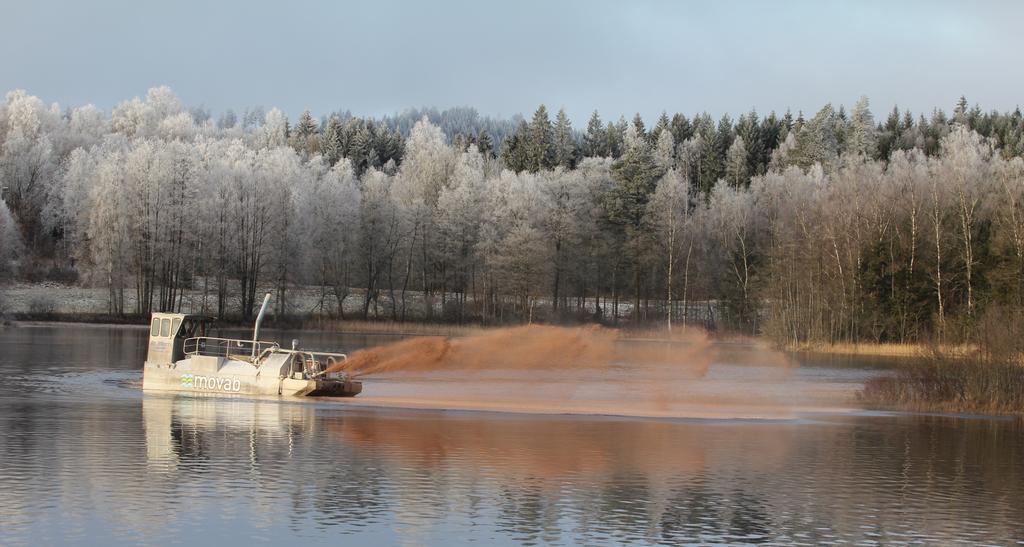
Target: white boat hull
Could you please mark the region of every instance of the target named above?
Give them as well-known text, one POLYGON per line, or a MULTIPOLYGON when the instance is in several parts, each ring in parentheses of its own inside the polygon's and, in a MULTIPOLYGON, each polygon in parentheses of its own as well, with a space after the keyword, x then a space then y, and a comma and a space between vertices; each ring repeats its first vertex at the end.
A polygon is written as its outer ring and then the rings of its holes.
POLYGON ((244 360, 221 357, 194 355, 170 364, 151 363, 147 361, 144 365, 143 390, 231 395, 276 395, 299 396, 315 395, 334 396, 353 396, 361 392, 361 383, 343 379, 306 378, 291 372, 290 353, 275 353, 265 357, 258 366, 244 360))

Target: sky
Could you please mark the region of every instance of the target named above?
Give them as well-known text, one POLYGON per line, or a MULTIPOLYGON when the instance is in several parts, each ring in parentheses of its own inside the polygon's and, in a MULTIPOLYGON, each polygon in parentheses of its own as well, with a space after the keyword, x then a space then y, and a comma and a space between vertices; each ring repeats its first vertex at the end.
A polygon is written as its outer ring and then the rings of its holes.
POLYGON ((827 102, 852 106, 860 95, 868 95, 877 118, 895 105, 915 111, 950 110, 961 94, 984 109, 1011 110, 1021 103, 1024 86, 1024 2, 1011 0, 801 1, 536 1, 376 0, 368 2, 293 0, 285 3, 256 0, 0 0, 0 93, 18 88, 65 107, 91 103, 106 110, 157 85, 169 85, 187 105, 208 107, 215 115, 230 107, 240 112, 247 106, 279 107, 293 118, 307 108, 317 116, 341 109, 372 117, 421 106, 471 106, 490 116, 530 115, 541 102, 553 111, 564 107, 579 128, 596 108, 607 119, 638 112, 651 122, 661 111, 736 115, 749 110, 814 112, 827 102))

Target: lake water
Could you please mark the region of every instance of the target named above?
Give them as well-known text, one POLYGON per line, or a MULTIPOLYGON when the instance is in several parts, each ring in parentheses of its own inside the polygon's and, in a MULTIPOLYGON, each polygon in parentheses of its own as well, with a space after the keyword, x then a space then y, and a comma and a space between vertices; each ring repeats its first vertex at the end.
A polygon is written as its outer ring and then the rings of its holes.
MULTIPOLYGON (((103 327, 25 326, 0 331, 0 544, 285 544, 290 541, 324 544, 480 545, 747 543, 808 544, 1016 544, 1024 540, 1024 426, 1015 419, 875 413, 847 409, 848 401, 838 401, 833 411, 800 410, 777 419, 674 419, 399 409, 320 401, 306 403, 143 394, 139 388, 146 331, 103 327)), ((823 385, 818 397, 837 397, 874 372, 853 366, 810 361, 787 375, 793 396, 823 385)), ((315 343, 353 348, 379 342, 381 338, 317 336, 315 343)), ((364 392, 402 390, 393 383, 368 383, 364 392)))

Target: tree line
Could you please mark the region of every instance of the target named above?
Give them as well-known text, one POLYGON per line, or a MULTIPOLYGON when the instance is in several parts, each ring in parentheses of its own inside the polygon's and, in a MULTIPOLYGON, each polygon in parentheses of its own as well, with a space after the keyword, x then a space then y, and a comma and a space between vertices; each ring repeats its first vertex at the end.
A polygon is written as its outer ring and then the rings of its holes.
POLYGON ((105 113, 91 106, 62 110, 22 91, 11 92, 0 108, 0 175, 5 191, 0 223, 0 275, 31 280, 50 278, 107 288, 110 313, 139 314, 188 307, 185 293, 203 293, 204 313, 252 316, 259 291, 272 287, 278 314, 474 322, 563 321, 702 323, 706 327, 770 334, 783 341, 908 341, 967 333, 986 312, 1024 307, 1024 124, 1020 111, 984 113, 961 98, 950 117, 937 109, 927 118, 894 109, 883 122, 876 122, 864 97, 849 111, 827 105, 812 116, 747 113, 737 118, 662 114, 650 130, 640 116, 605 123, 596 111, 580 132, 562 110, 552 117, 543 105, 529 119, 493 120, 468 109, 413 111, 378 120, 338 112, 316 119, 307 111, 292 124, 280 110, 249 109, 240 118, 229 111, 215 121, 203 109, 186 109, 168 88, 156 88, 105 113), (298 309, 293 294, 298 287, 320 289, 314 309, 298 309))

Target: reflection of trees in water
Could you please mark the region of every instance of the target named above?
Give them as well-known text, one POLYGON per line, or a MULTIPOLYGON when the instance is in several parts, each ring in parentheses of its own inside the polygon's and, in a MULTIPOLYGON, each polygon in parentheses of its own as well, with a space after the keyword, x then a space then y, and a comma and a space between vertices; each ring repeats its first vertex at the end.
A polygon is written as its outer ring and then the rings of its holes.
MULTIPOLYGON (((173 454, 182 462, 187 465, 209 461, 208 450, 204 448, 206 435, 203 430, 178 420, 173 420, 170 428, 173 454)), ((201 471, 206 467, 199 465, 195 467, 201 471)))
MULTIPOLYGON (((848 423, 728 425, 516 418, 462 417, 381 412, 333 414, 305 411, 263 420, 240 420, 233 414, 207 419, 176 415, 170 433, 179 469, 235 469, 244 473, 256 498, 288 499, 287 508, 268 499, 255 504, 272 515, 284 513, 291 529, 310 525, 349 534, 383 523, 402 534, 430 530, 454 519, 485 527, 520 544, 552 543, 570 538, 581 541, 741 542, 855 540, 874 532, 892 541, 911 533, 938 542, 956 537, 970 514, 992 540, 1011 538, 1024 527, 1024 481, 1024 441, 1020 422, 919 417, 847 418, 848 423)), ((198 487, 219 477, 211 472, 203 482, 188 478, 182 487, 198 487)))
POLYGON ((559 541, 562 535, 570 535, 586 541, 661 541, 674 544, 715 538, 752 543, 768 541, 775 537, 769 508, 758 495, 740 488, 725 492, 704 485, 705 477, 667 490, 665 499, 659 500, 660 485, 643 484, 643 477, 611 477, 607 483, 594 485, 588 490, 581 489, 571 504, 562 496, 552 496, 545 484, 529 483, 505 487, 497 494, 499 511, 496 520, 496 528, 517 543, 549 543, 559 541), (574 523, 570 530, 564 529, 566 519, 574 523))
POLYGON ((295 510, 292 515, 296 525, 309 515, 321 527, 341 527, 344 532, 353 531, 349 525, 365 526, 380 522, 381 516, 388 511, 388 496, 382 484, 384 471, 374 467, 373 462, 359 456, 346 449, 342 449, 333 454, 326 455, 319 461, 322 472, 315 472, 308 487, 296 489, 293 499, 295 510))
POLYGON ((521 544, 536 544, 540 542, 552 542, 558 540, 559 528, 557 524, 562 512, 556 505, 556 501, 545 495, 542 485, 532 484, 528 479, 519 484, 504 485, 497 494, 497 502, 498 512, 495 526, 498 531, 509 535, 512 540, 521 544))
POLYGON ((734 542, 759 543, 773 539, 773 523, 768 508, 757 494, 738 488, 725 492, 718 491, 706 484, 706 476, 673 491, 666 508, 658 519, 657 533, 660 540, 672 543, 685 542, 696 542, 708 537, 721 538, 734 542))
POLYGON ((729 535, 744 541, 761 542, 768 540, 772 531, 768 509, 757 494, 737 489, 731 493, 729 500, 732 506, 729 517, 723 521, 727 523, 726 529, 729 535))

